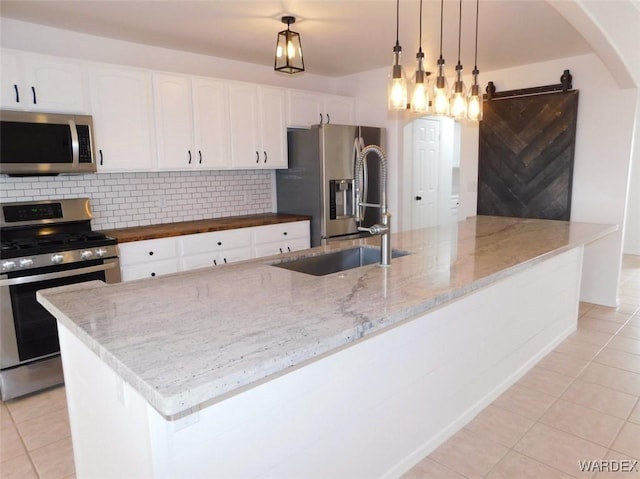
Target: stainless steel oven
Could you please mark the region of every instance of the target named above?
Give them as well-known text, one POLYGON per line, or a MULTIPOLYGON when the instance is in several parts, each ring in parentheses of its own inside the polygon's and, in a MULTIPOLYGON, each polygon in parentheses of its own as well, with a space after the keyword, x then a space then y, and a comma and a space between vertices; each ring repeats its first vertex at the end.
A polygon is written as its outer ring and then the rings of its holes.
POLYGON ((2 236, 0 287, 0 392, 3 401, 55 385, 63 382, 56 321, 35 299, 37 290, 99 279, 109 283, 121 281, 116 240, 97 232, 91 231, 90 220, 92 215, 88 199, 3 204, 0 224, 2 236))

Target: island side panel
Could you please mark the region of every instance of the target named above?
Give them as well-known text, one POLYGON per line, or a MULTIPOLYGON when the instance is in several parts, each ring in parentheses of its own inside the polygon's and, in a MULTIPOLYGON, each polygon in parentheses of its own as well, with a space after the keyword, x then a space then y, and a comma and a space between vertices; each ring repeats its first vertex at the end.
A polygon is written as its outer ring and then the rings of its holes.
POLYGON ((450 303, 434 311, 376 335, 174 421, 164 417, 149 406, 139 394, 124 383, 63 326, 61 338, 73 439, 79 478, 88 477, 188 477, 192 478, 233 477, 281 478, 286 477, 399 477, 476 415, 576 328, 583 248, 579 247, 554 257, 450 303))
POLYGON ((147 413, 150 406, 127 384, 94 353, 62 324, 58 321, 58 328, 75 462, 76 478, 114 478, 133 477, 141 479, 155 477, 152 459, 152 438, 149 432, 147 413))

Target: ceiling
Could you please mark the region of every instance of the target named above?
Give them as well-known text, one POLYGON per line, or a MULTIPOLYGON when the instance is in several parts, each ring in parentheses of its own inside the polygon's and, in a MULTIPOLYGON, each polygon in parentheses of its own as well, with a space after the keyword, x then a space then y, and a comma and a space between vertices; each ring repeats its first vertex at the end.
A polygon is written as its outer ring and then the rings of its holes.
MULTIPOLYGON (((307 72, 327 76, 342 76, 391 65, 396 33, 396 2, 392 0, 287 0, 281 1, 209 0, 149 0, 143 1, 105 0, 58 1, 44 0, 1 0, 0 16, 85 33, 269 66, 273 65, 277 32, 286 28, 281 22, 282 15, 293 15, 298 19, 291 29, 300 33, 307 72)), ((545 0, 481 0, 479 4, 479 28, 478 67, 482 72, 592 52, 590 47, 569 23, 545 0)), ((414 69, 415 54, 419 45, 419 0, 400 0, 400 41, 403 48, 403 62, 408 72, 414 69)), ((434 71, 439 50, 440 26, 440 1, 424 0, 422 38, 426 69, 434 71)), ((447 75, 452 75, 458 54, 458 24, 460 3, 455 0, 444 0, 443 54, 446 61, 447 75)), ((467 74, 473 70, 476 0, 462 0, 461 61, 467 74)))

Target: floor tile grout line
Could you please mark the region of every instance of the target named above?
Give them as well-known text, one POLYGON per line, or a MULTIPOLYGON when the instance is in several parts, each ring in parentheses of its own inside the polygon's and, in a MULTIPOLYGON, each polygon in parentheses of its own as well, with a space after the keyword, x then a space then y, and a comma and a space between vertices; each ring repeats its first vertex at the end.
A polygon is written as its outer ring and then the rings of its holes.
POLYGON ((31 451, 27 447, 26 443, 15 419, 13 413, 9 407, 5 403, 5 407, 11 419, 13 425, 23 446, 25 453, 30 464, 38 479, 41 479, 41 475, 36 467, 36 466, 31 455, 31 451))

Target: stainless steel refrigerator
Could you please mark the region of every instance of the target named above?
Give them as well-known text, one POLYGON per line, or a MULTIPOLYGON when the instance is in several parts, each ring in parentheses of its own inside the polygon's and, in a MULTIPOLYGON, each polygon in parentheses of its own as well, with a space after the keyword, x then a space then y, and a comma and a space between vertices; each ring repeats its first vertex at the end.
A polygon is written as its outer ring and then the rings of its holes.
MULTIPOLYGON (((380 146, 385 149, 386 133, 385 129, 374 127, 326 124, 313 126, 308 130, 289 130, 288 135, 288 169, 276 171, 277 207, 279 213, 303 214, 311 216, 311 246, 320 246, 331 240, 355 238, 369 234, 358 232, 354 214, 355 197, 353 187, 355 159, 359 149, 372 144, 380 146)), ((379 205, 381 198, 380 166, 377 158, 366 159, 363 176, 362 201, 379 205)), ((366 227, 380 222, 380 209, 369 207, 364 210, 364 218, 360 225, 366 227)))

